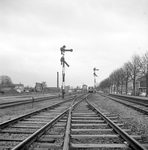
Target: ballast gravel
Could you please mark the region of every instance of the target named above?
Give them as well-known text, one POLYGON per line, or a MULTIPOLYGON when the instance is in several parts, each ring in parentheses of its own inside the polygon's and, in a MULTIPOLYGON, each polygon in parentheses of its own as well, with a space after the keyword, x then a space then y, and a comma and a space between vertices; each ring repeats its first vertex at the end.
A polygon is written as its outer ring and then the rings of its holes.
POLYGON ((94 102, 96 106, 98 106, 106 110, 112 114, 116 114, 118 117, 119 121, 124 123, 124 127, 130 129, 132 134, 135 135, 140 135, 142 137, 142 141, 145 143, 148 143, 148 116, 144 115, 141 114, 141 113, 134 110, 125 106, 110 99, 102 96, 98 94, 95 94, 89 99, 94 102))

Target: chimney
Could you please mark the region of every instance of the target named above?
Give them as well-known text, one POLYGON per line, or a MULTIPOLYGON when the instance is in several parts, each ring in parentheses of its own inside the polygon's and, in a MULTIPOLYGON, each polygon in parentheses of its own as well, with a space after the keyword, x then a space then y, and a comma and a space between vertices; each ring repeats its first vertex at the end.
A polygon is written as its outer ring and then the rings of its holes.
POLYGON ((59 72, 57 72, 57 87, 59 90, 59 72))

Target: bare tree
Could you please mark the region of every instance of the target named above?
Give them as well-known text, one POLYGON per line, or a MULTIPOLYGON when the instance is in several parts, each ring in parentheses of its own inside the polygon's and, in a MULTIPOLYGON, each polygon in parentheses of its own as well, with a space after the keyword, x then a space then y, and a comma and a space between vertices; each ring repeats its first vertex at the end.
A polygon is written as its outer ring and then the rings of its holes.
POLYGON ((126 64, 129 69, 130 73, 129 71, 131 79, 133 82, 133 95, 136 95, 136 78, 139 76, 140 72, 140 67, 141 69, 140 64, 140 56, 136 55, 135 54, 132 58, 132 61, 130 61, 127 63, 126 64))
POLYGON ((110 82, 113 88, 114 88, 114 92, 120 93, 119 92, 119 87, 121 83, 121 78, 120 69, 116 69, 118 70, 113 71, 110 76, 110 82))
POLYGON ((114 80, 113 74, 112 73, 109 77, 110 85, 110 90, 111 88, 110 92, 112 93, 114 91, 115 93, 114 83, 115 85, 114 80))
MULTIPOLYGON (((136 95, 136 79, 141 76, 142 72, 146 77, 147 89, 147 96, 148 94, 148 52, 142 57, 142 61, 139 55, 136 55, 132 56, 132 60, 126 63, 125 63, 123 67, 112 72, 109 76, 110 85, 111 89, 111 93, 113 91, 118 93, 121 92, 122 94, 123 90, 123 86, 125 85, 125 89, 126 95, 128 92, 128 84, 131 80, 132 81, 133 87, 133 95, 136 95), (121 87, 119 90, 120 85, 121 87), (142 70, 144 71, 141 71, 142 70)), ((106 85, 104 80, 103 80, 100 85, 100 87, 105 87, 106 85)))
POLYGON ((123 69, 124 68, 120 68, 120 70, 119 68, 117 72, 118 74, 119 85, 121 86, 120 92, 122 95, 124 83, 125 77, 125 73, 123 69))
POLYGON ((101 82, 97 88, 98 89, 100 89, 105 92, 109 93, 111 82, 110 84, 110 80, 111 79, 107 78, 105 79, 101 82))
POLYGON ((117 93, 121 93, 122 95, 123 91, 123 86, 126 84, 127 76, 128 78, 127 73, 125 70, 125 68, 120 68, 118 69, 113 72, 112 73, 110 76, 110 82, 112 87, 114 87, 114 93, 116 90, 117 93))
POLYGON ((111 73, 109 77, 111 85, 111 92, 113 89, 114 94, 116 91, 116 82, 115 71, 111 73))
POLYGON ((141 64, 140 62, 141 68, 141 72, 144 77, 145 75, 146 81, 146 97, 148 94, 148 52, 146 52, 141 58, 141 64))
POLYGON ((127 63, 125 63, 123 67, 124 74, 124 78, 125 90, 126 96, 128 92, 128 83, 131 81, 130 76, 130 71, 127 63))
POLYGON ((117 89, 117 93, 120 93, 119 88, 119 87, 121 84, 121 75, 120 77, 121 73, 120 75, 120 69, 117 69, 115 72, 115 77, 117 89))
POLYGON ((10 77, 5 75, 1 75, 0 78, 0 85, 11 85, 12 83, 12 81, 10 77))
POLYGON ((123 77, 122 73, 123 73, 121 68, 119 69, 118 69, 113 72, 114 76, 114 80, 116 87, 117 93, 121 93, 121 90, 120 92, 119 88, 123 81, 123 77))

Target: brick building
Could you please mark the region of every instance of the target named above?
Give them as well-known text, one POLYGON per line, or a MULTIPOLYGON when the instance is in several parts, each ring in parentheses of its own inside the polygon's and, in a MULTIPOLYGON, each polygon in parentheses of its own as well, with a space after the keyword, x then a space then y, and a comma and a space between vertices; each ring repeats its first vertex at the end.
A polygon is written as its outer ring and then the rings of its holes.
POLYGON ((136 80, 136 90, 139 94, 144 93, 146 93, 146 80, 145 76, 143 76, 139 78, 136 80))

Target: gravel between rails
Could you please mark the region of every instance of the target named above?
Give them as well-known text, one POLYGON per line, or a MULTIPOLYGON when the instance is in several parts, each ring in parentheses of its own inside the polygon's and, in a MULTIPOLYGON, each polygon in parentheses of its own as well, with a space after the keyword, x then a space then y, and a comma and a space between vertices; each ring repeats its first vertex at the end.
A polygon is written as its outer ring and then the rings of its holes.
POLYGON ((8 120, 10 120, 14 118, 18 117, 24 114, 26 114, 30 112, 32 112, 38 109, 42 108, 46 106, 51 105, 58 102, 61 102, 62 100, 61 98, 57 98, 55 99, 51 99, 53 100, 46 101, 35 103, 31 104, 33 103, 22 105, 20 105, 16 107, 11 107, 4 109, 0 109, 0 123, 2 123, 8 120))
POLYGON ((95 106, 99 106, 111 113, 117 115, 119 120, 125 124, 123 125, 127 128, 131 129, 131 133, 137 135, 141 135, 142 138, 145 143, 148 143, 148 116, 145 116, 138 112, 134 110, 116 102, 105 97, 99 95, 99 94, 95 94, 89 99, 91 100, 97 105, 95 106))

